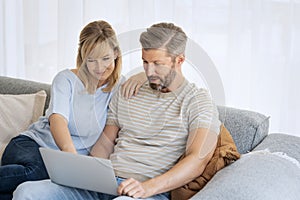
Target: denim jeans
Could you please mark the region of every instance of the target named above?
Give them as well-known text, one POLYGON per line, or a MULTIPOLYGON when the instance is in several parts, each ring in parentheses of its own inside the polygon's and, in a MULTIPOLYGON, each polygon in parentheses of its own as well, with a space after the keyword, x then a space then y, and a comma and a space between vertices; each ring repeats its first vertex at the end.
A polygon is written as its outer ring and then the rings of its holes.
MULTIPOLYGON (((135 199, 127 196, 116 196, 100 193, 69 187, 64 186, 53 183, 51 180, 45 180, 41 181, 27 182, 20 185, 15 191, 13 196, 13 200, 24 200, 22 199, 31 200, 37 200, 35 199, 44 200, 68 200, 72 199, 81 200, 113 200, 111 199, 118 200, 130 200, 135 199)), ((145 200, 169 200, 169 193, 164 193, 160 194, 144 199, 145 200)), ((118 185, 125 179, 118 178, 117 179, 118 185)))
POLYGON ((0 200, 11 199, 13 191, 17 188, 18 185, 26 181, 32 181, 37 180, 48 179, 49 177, 39 151, 39 145, 35 141, 28 137, 23 135, 19 135, 11 140, 7 146, 3 154, 1 162, 0 171, 0 200))

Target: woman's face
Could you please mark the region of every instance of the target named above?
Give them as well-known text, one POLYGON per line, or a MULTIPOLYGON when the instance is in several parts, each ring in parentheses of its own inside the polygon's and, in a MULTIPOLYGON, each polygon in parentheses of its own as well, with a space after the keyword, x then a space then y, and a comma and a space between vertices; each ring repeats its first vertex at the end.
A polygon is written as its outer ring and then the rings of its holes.
POLYGON ((87 67, 90 74, 100 82, 105 82, 110 76, 114 70, 115 66, 115 59, 117 56, 114 51, 108 44, 104 43, 102 44, 98 44, 91 52, 88 56, 86 60, 87 67))

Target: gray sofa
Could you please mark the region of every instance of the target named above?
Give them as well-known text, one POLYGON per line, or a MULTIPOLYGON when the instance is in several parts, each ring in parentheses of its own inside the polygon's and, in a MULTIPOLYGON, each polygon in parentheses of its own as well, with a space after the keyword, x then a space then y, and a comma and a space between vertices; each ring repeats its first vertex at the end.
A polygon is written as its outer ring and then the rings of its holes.
MULTIPOLYGON (((231 134, 237 146, 238 150, 242 155, 239 160, 219 171, 208 183, 204 188, 191 198, 194 199, 206 199, 213 200, 218 199, 227 200, 274 199, 288 199, 293 200, 300 199, 300 138, 286 134, 268 133, 269 123, 269 118, 262 114, 256 112, 233 108, 222 106, 218 106, 220 119, 231 134)), ((50 85, 31 81, 4 77, 0 77, 0 94, 17 94, 34 93, 42 89, 46 91, 47 96, 45 111, 49 104, 50 90, 50 85)))

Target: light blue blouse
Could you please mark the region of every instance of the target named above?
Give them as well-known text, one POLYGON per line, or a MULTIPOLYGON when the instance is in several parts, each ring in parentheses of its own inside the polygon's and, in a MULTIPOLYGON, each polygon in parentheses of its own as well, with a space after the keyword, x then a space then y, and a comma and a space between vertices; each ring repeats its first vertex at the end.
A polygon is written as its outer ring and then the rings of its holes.
MULTIPOLYGON (((106 85, 98 88, 95 94, 88 94, 82 82, 69 68, 58 73, 53 80, 51 88, 51 100, 45 116, 40 117, 38 121, 32 124, 27 131, 20 134, 28 136, 37 142, 42 147, 54 149, 58 149, 52 136, 50 130, 49 121, 48 119, 51 114, 56 113, 61 114, 68 122, 68 126, 73 142, 78 153, 81 154, 87 155, 93 145, 101 134, 106 122, 108 106, 113 93, 117 90, 120 84, 116 85, 111 92, 103 92, 102 90, 106 85)), ((119 83, 123 82, 124 78, 122 77, 119 83)))

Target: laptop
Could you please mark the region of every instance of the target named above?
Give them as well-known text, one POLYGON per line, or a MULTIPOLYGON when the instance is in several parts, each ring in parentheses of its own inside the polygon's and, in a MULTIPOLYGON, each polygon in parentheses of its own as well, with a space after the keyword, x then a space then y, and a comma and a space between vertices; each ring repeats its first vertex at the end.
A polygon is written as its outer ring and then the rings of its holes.
POLYGON ((49 149, 40 147, 39 149, 41 154, 50 178, 52 182, 62 185, 82 189, 104 193, 113 195, 117 195, 117 187, 118 187, 113 168, 110 160, 88 156, 70 153, 57 150, 49 149))

